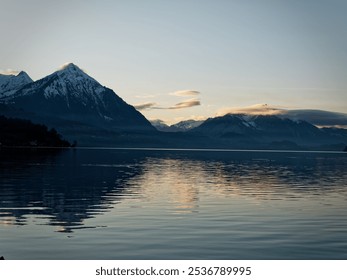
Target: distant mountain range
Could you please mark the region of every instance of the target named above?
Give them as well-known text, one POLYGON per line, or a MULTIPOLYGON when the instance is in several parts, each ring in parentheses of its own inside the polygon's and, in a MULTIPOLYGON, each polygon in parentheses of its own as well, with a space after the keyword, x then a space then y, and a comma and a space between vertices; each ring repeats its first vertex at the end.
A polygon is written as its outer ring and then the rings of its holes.
POLYGON ((306 121, 287 118, 286 116, 276 115, 258 115, 236 114, 227 114, 227 115, 208 119, 205 121, 197 121, 191 120, 185 121, 169 126, 160 120, 151 121, 152 125, 160 131, 169 132, 184 132, 188 135, 214 143, 219 142, 215 145, 226 147, 235 147, 242 148, 253 147, 295 149, 302 147, 311 147, 340 150, 347 141, 347 130, 339 128, 319 128, 306 121))
POLYGON ((227 114, 227 115, 208 119, 199 126, 191 130, 190 133, 199 134, 215 138, 223 139, 224 142, 243 143, 252 143, 260 145, 268 144, 266 145, 286 148, 295 147, 327 146, 335 144, 342 148, 347 141, 347 130, 343 129, 325 128, 321 129, 303 120, 293 120, 284 117, 273 115, 256 115, 234 114, 227 114))
POLYGON ((202 124, 205 121, 189 120, 181 121, 175 124, 168 126, 164 121, 160 120, 152 120, 151 123, 157 130, 165 132, 186 132, 202 124))
POLYGON ((59 70, 35 82, 24 72, 14 75, 0 75, 0 114, 8 117, 25 119, 54 128, 66 139, 72 143, 75 139, 82 146, 93 146, 150 147, 199 148, 286 149, 320 149, 341 150, 347 145, 347 130, 334 128, 319 128, 305 121, 291 119, 284 116, 268 115, 229 114, 220 117, 210 118, 205 121, 186 120, 170 126, 159 120, 150 122, 132 106, 128 104, 109 88, 103 86, 75 65, 71 63, 59 70))

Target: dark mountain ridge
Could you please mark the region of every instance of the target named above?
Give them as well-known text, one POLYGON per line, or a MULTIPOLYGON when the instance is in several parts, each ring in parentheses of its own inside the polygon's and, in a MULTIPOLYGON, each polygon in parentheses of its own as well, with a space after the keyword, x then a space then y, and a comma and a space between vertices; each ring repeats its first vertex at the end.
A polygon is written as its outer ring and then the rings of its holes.
POLYGON ((284 116, 232 114, 208 119, 204 122, 191 120, 181 122, 169 127, 159 121, 154 123, 159 129, 167 132, 156 130, 146 118, 132 106, 128 104, 110 89, 103 86, 75 65, 71 63, 61 69, 39 80, 34 82, 25 74, 9 77, 0 77, 0 84, 6 85, 6 94, 0 97, 0 114, 8 117, 26 119, 38 124, 44 124, 50 128, 54 128, 66 139, 72 143, 75 139, 80 146, 146 147, 189 148, 229 148, 252 149, 327 149, 342 150, 347 144, 347 130, 340 129, 319 128, 305 121, 289 119, 284 116), (10 84, 5 81, 20 76, 19 80, 10 84))
POLYGON ((336 131, 335 135, 328 129, 321 129, 305 121, 299 120, 295 120, 275 115, 256 115, 234 114, 228 114, 224 116, 214 118, 210 118, 200 125, 189 132, 192 133, 219 139, 224 142, 228 142, 233 145, 249 142, 250 145, 272 144, 277 145, 286 144, 286 146, 318 147, 324 145, 342 144, 347 142, 347 137, 346 130, 336 131))

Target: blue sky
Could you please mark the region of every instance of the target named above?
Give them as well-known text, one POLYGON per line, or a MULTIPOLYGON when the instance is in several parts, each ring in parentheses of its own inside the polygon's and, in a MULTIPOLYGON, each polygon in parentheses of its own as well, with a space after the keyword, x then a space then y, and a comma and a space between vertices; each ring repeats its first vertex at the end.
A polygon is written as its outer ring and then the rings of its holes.
POLYGON ((332 0, 328 1, 314 0, 291 1, 271 0, 161 1, 150 0, 146 1, 67 1, 33 0, 29 1, 1 0, 0 21, 1 25, 0 68, 4 72, 12 70, 24 70, 35 80, 50 74, 66 62, 73 62, 102 84, 111 88, 128 103, 145 108, 142 113, 150 119, 159 118, 171 122, 189 118, 204 118, 245 107, 254 108, 253 104, 268 104, 275 108, 294 109, 316 109, 347 113, 347 19, 345 15, 347 1, 332 0))

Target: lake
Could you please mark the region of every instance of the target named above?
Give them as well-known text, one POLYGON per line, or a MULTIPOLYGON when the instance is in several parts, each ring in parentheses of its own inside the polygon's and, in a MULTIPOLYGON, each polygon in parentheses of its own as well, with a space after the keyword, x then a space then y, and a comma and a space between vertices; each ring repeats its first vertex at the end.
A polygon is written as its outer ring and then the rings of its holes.
POLYGON ((192 150, 158 150, 98 149, 83 149, 50 150, 42 149, 0 149, 0 254, 7 259, 324 259, 347 259, 347 153, 240 151, 192 150))

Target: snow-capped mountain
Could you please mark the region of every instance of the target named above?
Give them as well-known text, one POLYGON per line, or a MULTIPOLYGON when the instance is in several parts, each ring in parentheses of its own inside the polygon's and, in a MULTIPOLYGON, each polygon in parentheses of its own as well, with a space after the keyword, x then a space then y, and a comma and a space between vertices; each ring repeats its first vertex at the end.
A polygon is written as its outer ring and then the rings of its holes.
POLYGON ((133 106, 129 105, 118 96, 110 89, 103 86, 75 65, 71 63, 61 69, 46 77, 37 81, 25 85, 9 96, 5 96, 0 100, 14 107, 43 117, 56 118, 66 121, 76 121, 82 123, 95 125, 108 128, 115 128, 123 130, 155 130, 144 116, 136 110, 133 106))
POLYGON ((164 121, 160 120, 152 120, 151 122, 152 124, 157 130, 165 132, 185 132, 190 130, 198 126, 203 123, 203 121, 191 120, 187 120, 181 121, 177 123, 170 126, 165 123, 164 121))
POLYGON ((197 127, 203 123, 205 121, 189 120, 185 120, 180 122, 179 122, 170 126, 173 129, 177 131, 180 131, 185 132, 197 127))
POLYGON ((257 130, 257 126, 255 122, 254 122, 257 116, 239 115, 228 114, 228 115, 208 119, 198 127, 192 130, 193 132, 206 133, 213 136, 224 137, 228 135, 250 135, 254 134, 257 130))
POLYGON ((157 119, 153 120, 150 120, 151 124, 159 131, 168 132, 172 131, 170 129, 170 126, 166 124, 163 120, 157 119))
POLYGON ((19 89, 25 85, 26 85, 33 82, 33 80, 29 77, 27 73, 23 71, 22 71, 16 75, 6 75, 0 74, 0 98, 5 97, 11 96, 13 94, 19 89))

